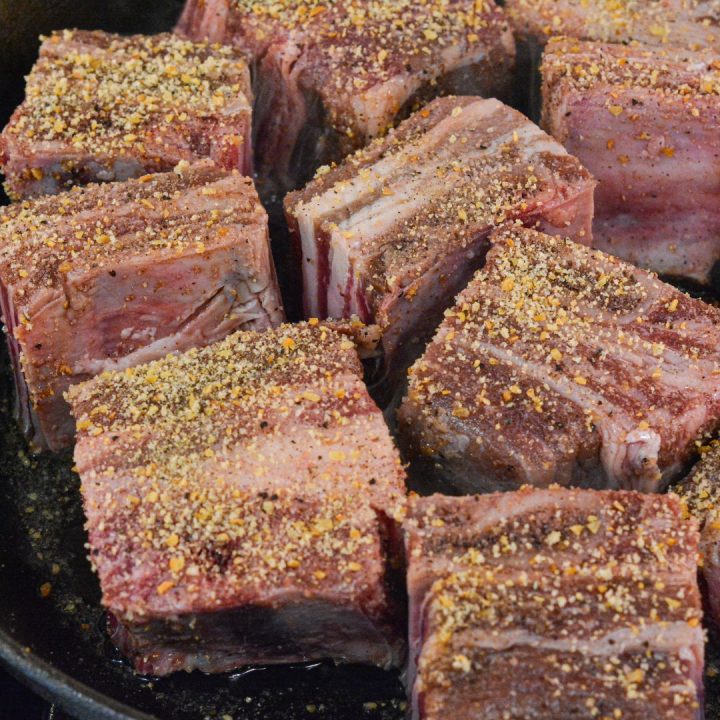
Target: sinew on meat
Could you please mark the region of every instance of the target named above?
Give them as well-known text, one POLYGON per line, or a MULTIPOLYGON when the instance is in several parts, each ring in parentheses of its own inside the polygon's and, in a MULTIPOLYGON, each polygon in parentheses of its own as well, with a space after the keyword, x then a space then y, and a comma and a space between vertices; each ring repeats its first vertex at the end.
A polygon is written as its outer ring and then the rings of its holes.
POLYGON ((389 134, 332 169, 325 167, 307 187, 286 197, 286 209, 290 226, 301 246, 305 311, 308 316, 339 318, 357 314, 362 321, 377 323, 384 332, 383 347, 388 366, 403 367, 417 355, 457 293, 465 286, 483 260, 492 228, 515 218, 549 232, 566 234, 581 242, 590 243, 594 180, 560 145, 522 115, 494 99, 456 97, 436 99, 389 134))
POLYGON ((634 42, 662 47, 675 46, 693 50, 715 47, 720 43, 720 8, 715 0, 591 0, 506 0, 505 7, 516 33, 521 40, 529 39, 542 45, 551 37, 563 35, 579 39, 625 44, 634 42))
POLYGON ((221 170, 208 160, 192 165, 179 165, 176 172, 152 175, 121 183, 99 184, 0 208, 0 281, 2 308, 18 394, 17 410, 25 432, 36 446, 56 450, 71 444, 74 434, 73 422, 62 394, 69 386, 109 369, 119 369, 217 340, 242 327, 260 329, 282 323, 284 316, 269 245, 267 216, 249 179, 234 171, 221 170))
POLYGON ((249 70, 242 55, 230 47, 191 42, 169 34, 123 37, 98 31, 55 31, 41 43, 40 56, 27 79, 26 95, 0 136, 0 166, 6 177, 5 189, 12 199, 57 192, 75 184, 126 179, 152 172, 170 171, 180 161, 191 162, 209 157, 222 166, 250 176, 252 169, 251 134, 251 94, 249 70))
POLYGON ((720 182, 720 56, 717 50, 697 51, 588 43, 561 37, 548 43, 543 61, 543 121, 545 128, 587 167, 598 180, 593 228, 594 246, 657 272, 705 283, 718 280, 716 264, 720 258, 720 216, 717 205, 720 182))
POLYGON ((701 563, 701 572, 704 582, 704 588, 709 618, 715 631, 720 631, 720 443, 716 440, 702 447, 700 458, 687 477, 671 488, 686 502, 690 514, 698 521, 701 531, 700 541, 701 563))
POLYGON ((502 97, 509 87, 514 59, 514 41, 502 9, 491 0, 476 3, 463 0, 432 0, 423 3, 412 0, 338 0, 333 2, 298 0, 259 3, 251 0, 189 0, 177 30, 193 38, 230 42, 246 53, 254 68, 255 95, 255 147, 259 173, 266 186, 286 190, 301 187, 320 165, 339 160, 385 131, 417 101, 444 94, 475 94, 502 97))
POLYGON ((544 487, 553 484, 659 491, 678 478, 696 451, 695 441, 720 427, 720 311, 658 280, 655 276, 596 250, 528 229, 508 227, 494 233, 485 265, 458 297, 422 358, 410 369, 409 391, 399 411, 400 432, 409 450, 435 479, 442 479, 466 492, 513 489, 525 484, 544 487))
POLYGON ((412 720, 451 718, 494 720, 541 718, 696 720, 701 718, 704 644, 696 569, 698 535, 695 522, 684 520, 677 497, 609 491, 553 489, 525 489, 516 492, 458 498, 437 495, 413 500, 404 527, 408 567, 410 669, 408 674, 412 720))
POLYGON ((75 460, 81 478, 92 562, 100 577, 104 604, 113 616, 113 639, 140 672, 164 675, 176 670, 225 671, 242 665, 300 662, 323 659, 393 666, 402 660, 404 645, 393 565, 400 541, 394 519, 404 508, 404 472, 382 416, 362 383, 362 367, 351 337, 315 322, 260 332, 239 332, 216 344, 117 373, 106 373, 69 391, 78 430, 75 460))

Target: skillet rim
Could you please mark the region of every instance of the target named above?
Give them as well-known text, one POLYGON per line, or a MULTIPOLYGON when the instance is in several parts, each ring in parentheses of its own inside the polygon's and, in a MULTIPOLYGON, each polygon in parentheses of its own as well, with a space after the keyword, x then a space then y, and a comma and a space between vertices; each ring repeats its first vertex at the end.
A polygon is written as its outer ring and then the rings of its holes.
POLYGON ((4 630, 0 628, 0 664, 19 680, 50 702, 56 703, 64 710, 76 716, 80 720, 158 720, 157 716, 147 714, 137 710, 102 693, 79 681, 33 653, 28 651, 16 640, 4 630))

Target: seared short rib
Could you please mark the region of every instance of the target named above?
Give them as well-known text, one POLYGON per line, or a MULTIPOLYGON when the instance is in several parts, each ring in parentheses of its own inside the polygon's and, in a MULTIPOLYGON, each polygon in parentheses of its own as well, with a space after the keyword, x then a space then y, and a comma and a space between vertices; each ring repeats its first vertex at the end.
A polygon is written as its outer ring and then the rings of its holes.
POLYGON ((688 476, 672 488, 686 503, 690 514, 698 520, 701 530, 700 544, 701 558, 700 570, 703 580, 709 620, 715 632, 720 632, 720 443, 716 440, 701 448, 701 457, 688 476))
POLYGON ((546 719, 699 720, 702 716, 702 695, 704 642, 696 574, 697 531, 695 522, 684 520, 678 498, 623 492, 527 488, 517 492, 459 498, 436 496, 414 500, 405 526, 410 607, 409 641, 410 667, 408 675, 412 720, 509 720, 546 719))
POLYGON ((717 199, 720 194, 720 54, 716 49, 697 52, 667 48, 632 47, 559 39, 548 42, 543 61, 543 122, 546 129, 587 167, 598 180, 593 227, 594 246, 657 272, 703 283, 720 282, 720 219, 717 199))
MULTIPOLYGON (((518 80, 516 84, 516 101, 524 105, 534 120, 540 115, 539 67, 542 50, 550 38, 561 36, 581 40, 589 40, 638 46, 676 47, 689 50, 720 47, 720 4, 715 0, 506 0, 505 7, 517 40, 518 80)), ((597 120, 597 127, 602 128, 602 115, 597 120)))
POLYGON ((530 39, 542 45, 552 36, 568 36, 573 38, 623 44, 636 43, 666 47, 673 46, 694 49, 717 47, 720 43, 720 7, 712 0, 505 0, 506 11, 520 40, 530 39))
POLYGON ((252 173, 250 75, 242 55, 230 47, 191 42, 169 34, 123 37, 102 32, 58 30, 42 42, 39 59, 27 79, 26 96, 0 136, 0 166, 6 178, 5 188, 12 199, 58 192, 72 185, 125 179, 170 170, 179 162, 210 158, 223 167, 248 175, 252 173))
POLYGON ((494 99, 455 97, 436 99, 389 134, 334 168, 324 168, 304 190, 289 195, 285 202, 290 226, 301 248, 306 316, 341 318, 355 314, 382 327, 385 358, 390 372, 403 368, 417 356, 442 318, 442 312, 482 264, 491 230, 512 219, 589 243, 593 204, 594 179, 560 145, 520 114, 494 99))
POLYGON ((502 9, 491 0, 476 3, 465 0, 385 0, 373 3, 362 0, 255 2, 251 0, 188 0, 177 30, 193 38, 232 43, 246 54, 254 69, 255 105, 255 146, 262 194, 273 189, 284 191, 302 186, 320 165, 339 160, 384 132, 419 102, 439 95, 456 94, 505 95, 511 85, 515 43, 502 9))

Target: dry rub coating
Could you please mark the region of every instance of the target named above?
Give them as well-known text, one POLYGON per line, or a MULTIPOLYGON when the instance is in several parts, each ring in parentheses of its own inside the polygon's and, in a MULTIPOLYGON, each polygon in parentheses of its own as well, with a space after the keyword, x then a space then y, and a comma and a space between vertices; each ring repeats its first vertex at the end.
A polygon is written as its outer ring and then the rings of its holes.
POLYGON ((170 34, 121 36, 98 31, 63 30, 43 39, 39 58, 28 77, 24 102, 18 107, 0 136, 0 165, 6 177, 6 190, 13 199, 56 192, 74 184, 125 179, 146 173, 171 170, 179 161, 193 161, 209 157, 224 167, 251 174, 251 94, 249 69, 241 54, 227 46, 193 43, 170 34))
POLYGON ((680 476, 696 451, 695 440, 716 431, 720 423, 720 314, 716 308, 691 298, 644 271, 617 259, 566 240, 515 226, 496 231, 484 266, 457 299, 422 358, 411 368, 409 391, 399 412, 400 430, 413 453, 427 462, 432 473, 467 491, 516 488, 523 484, 547 486, 551 483, 658 491, 680 476))
POLYGON ((413 500, 404 526, 409 566, 410 634, 412 717, 417 720, 463 717, 468 720, 544 718, 696 720, 701 714, 703 651, 700 598, 696 577, 697 529, 693 521, 683 520, 680 503, 673 497, 632 493, 555 489, 524 489, 518 492, 459 498, 435 496, 413 500))
POLYGON ((106 374, 69 392, 80 435, 74 456, 82 481, 93 562, 100 576, 104 603, 122 625, 118 641, 137 666, 161 675, 181 667, 218 671, 244 664, 287 662, 323 658, 390 665, 399 661, 401 646, 389 576, 395 517, 403 507, 403 470, 381 414, 368 395, 361 378, 362 368, 352 339, 316 322, 282 327, 262 333, 240 332, 217 344, 119 373, 106 374), (244 636, 232 627, 252 627, 252 617, 267 617, 264 625, 244 636), (185 627, 199 627, 193 641, 183 641, 185 627), (217 628, 227 627, 233 640, 223 640, 217 628))

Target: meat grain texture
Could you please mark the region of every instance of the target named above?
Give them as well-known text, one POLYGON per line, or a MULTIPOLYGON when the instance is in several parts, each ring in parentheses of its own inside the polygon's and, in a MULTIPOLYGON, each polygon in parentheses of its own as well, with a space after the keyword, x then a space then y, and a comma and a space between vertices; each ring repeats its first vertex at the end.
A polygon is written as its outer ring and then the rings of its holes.
POLYGON ((720 55, 716 49, 699 51, 601 44, 561 38, 549 41, 543 60, 543 123, 545 128, 589 169, 598 181, 593 228, 593 246, 659 273, 707 284, 720 281, 716 264, 720 259, 720 212, 716 203, 720 190, 720 55))
POLYGON ((72 185, 127 179, 153 172, 170 171, 180 161, 192 162, 208 157, 221 166, 248 175, 252 174, 251 128, 252 97, 249 70, 241 54, 227 46, 193 43, 170 34, 121 36, 98 31, 63 31, 53 33, 42 42, 39 58, 28 77, 24 101, 18 106, 0 137, 0 167, 5 175, 5 189, 12 200, 58 192, 72 185))
POLYGON ((392 667, 402 662, 404 645, 395 575, 400 542, 396 522, 404 508, 404 472, 381 413, 367 394, 354 341, 345 334, 315 322, 260 332, 239 332, 218 343, 121 372, 106 373, 69 391, 78 430, 75 460, 81 478, 92 561, 101 581, 103 603, 112 615, 111 636, 139 672, 160 675, 179 670, 226 671, 240 666, 301 662, 328 659, 392 667))
POLYGON ((704 641, 696 573, 697 529, 693 521, 684 520, 678 498, 616 491, 568 490, 557 487, 545 490, 526 488, 517 492, 455 498, 437 495, 413 500, 404 526, 408 568, 411 719, 462 718, 466 720, 524 720, 528 718, 621 718, 625 720, 697 720, 701 719, 704 641))
POLYGON ((505 95, 509 89, 515 49, 512 34, 502 9, 490 0, 482 2, 459 0, 371 0, 338 0, 330 3, 319 0, 284 0, 274 3, 260 3, 249 0, 189 0, 177 29, 192 38, 231 43, 243 51, 254 68, 255 94, 255 146, 258 170, 263 183, 260 195, 273 189, 282 192, 302 186, 319 166, 340 159, 386 131, 417 103, 439 95, 456 94, 505 95))
POLYGON ((389 373, 397 376, 421 351, 442 318, 442 312, 482 264, 491 230, 508 221, 518 220, 549 232, 566 234, 581 242, 590 243, 594 181, 587 171, 555 141, 520 114, 494 99, 454 97, 433 100, 384 138, 378 140, 337 167, 322 169, 307 187, 286 197, 289 224, 301 251, 306 316, 341 318, 356 314, 362 321, 377 323, 383 331, 383 348, 389 373))
POLYGON ((696 442, 720 428, 720 311, 658 280, 655 275, 565 239, 511 226, 495 232, 485 265, 458 297, 422 358, 411 369, 408 393, 399 411, 400 432, 409 450, 435 479, 442 479, 464 492, 514 489, 524 484, 545 487, 551 484, 658 491, 680 477, 696 454, 696 442))
POLYGON ((268 221, 250 179, 217 167, 209 160, 192 165, 179 165, 176 172, 144 176, 138 180, 94 185, 5 207, 0 210, 0 298, 17 388, 17 411, 26 434, 36 447, 57 450, 72 444, 75 427, 62 394, 72 385, 102 372, 124 368, 217 340, 242 327, 260 329, 280 324, 284 316, 269 245, 268 221))
POLYGON ((568 36, 572 38, 624 44, 633 43, 655 46, 672 46, 695 50, 720 46, 720 7, 715 0, 591 0, 506 0, 505 4, 509 18, 520 40, 531 40, 543 46, 553 36, 568 36))

